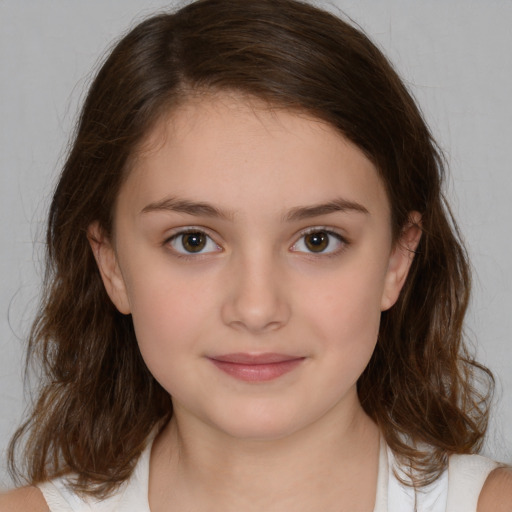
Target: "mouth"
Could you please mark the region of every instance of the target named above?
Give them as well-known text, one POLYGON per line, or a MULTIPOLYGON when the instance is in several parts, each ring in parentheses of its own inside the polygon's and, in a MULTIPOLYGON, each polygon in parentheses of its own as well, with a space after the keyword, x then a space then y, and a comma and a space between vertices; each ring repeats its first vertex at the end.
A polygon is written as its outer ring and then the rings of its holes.
POLYGON ((208 358, 217 368, 236 379, 248 382, 262 382, 276 379, 293 370, 299 366, 306 358, 289 355, 273 353, 256 354, 240 353, 234 353, 211 357, 208 358))

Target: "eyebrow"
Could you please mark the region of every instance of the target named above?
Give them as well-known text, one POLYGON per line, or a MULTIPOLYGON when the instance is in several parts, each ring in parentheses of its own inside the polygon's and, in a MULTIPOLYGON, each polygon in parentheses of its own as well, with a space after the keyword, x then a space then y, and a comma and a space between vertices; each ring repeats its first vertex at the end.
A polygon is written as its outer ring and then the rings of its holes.
POLYGON ((358 213, 369 214, 369 211, 361 204, 341 198, 337 198, 326 203, 324 203, 308 206, 292 208, 285 216, 283 220, 290 222, 302 220, 337 212, 354 212, 358 213))
POLYGON ((142 209, 141 213, 164 211, 183 213, 195 216, 213 217, 230 220, 235 216, 232 212, 226 212, 221 210, 206 202, 199 202, 171 197, 152 203, 151 203, 142 209))
MULTIPOLYGON (((164 211, 183 213, 194 216, 212 217, 230 220, 234 219, 234 212, 220 210, 209 203, 171 197, 151 203, 142 209, 141 213, 164 211)), ((294 207, 283 216, 284 222, 293 222, 303 220, 337 212, 354 212, 358 213, 369 214, 369 211, 361 204, 341 198, 337 198, 328 202, 307 206, 294 207)))

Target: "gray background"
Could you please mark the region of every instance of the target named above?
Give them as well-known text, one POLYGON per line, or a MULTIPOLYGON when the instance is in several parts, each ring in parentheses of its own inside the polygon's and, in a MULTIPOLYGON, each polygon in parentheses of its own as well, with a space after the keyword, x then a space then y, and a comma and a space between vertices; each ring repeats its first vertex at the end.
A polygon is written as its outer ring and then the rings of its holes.
MULTIPOLYGON (((512 235, 512 179, 510 150, 512 143, 512 0, 340 0, 317 3, 335 10, 340 8, 363 27, 391 59, 417 98, 434 133, 446 153, 451 170, 447 191, 467 242, 475 271, 474 294, 467 326, 482 361, 493 369, 498 379, 498 399, 485 452, 498 459, 512 462, 512 235)), ((78 107, 91 77, 91 71, 112 41, 128 28, 155 10, 169 6, 170 2, 143 0, 0 0, 0 284, 0 482, 8 482, 5 473, 5 447, 29 402, 23 396, 22 364, 23 342, 28 330, 36 302, 40 278, 44 218, 49 196, 64 155, 78 107)))

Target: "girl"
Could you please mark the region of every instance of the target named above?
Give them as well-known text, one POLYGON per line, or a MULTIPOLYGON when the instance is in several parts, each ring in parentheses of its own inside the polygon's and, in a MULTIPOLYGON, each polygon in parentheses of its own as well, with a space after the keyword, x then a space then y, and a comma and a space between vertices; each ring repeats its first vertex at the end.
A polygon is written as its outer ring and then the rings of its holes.
POLYGON ((322 10, 293 0, 199 0, 172 14, 157 15, 140 24, 117 44, 96 77, 85 103, 74 142, 53 197, 47 230, 48 266, 43 303, 30 337, 30 353, 42 360, 46 378, 30 418, 17 433, 11 446, 11 465, 15 472, 14 449, 24 435, 26 472, 30 485, 1 498, 0 510, 164 512, 171 511, 485 511, 511 510, 512 486, 508 470, 477 454, 487 426, 491 374, 470 357, 462 340, 462 323, 469 296, 469 265, 456 226, 441 196, 442 160, 415 103, 380 51, 359 31, 322 10))

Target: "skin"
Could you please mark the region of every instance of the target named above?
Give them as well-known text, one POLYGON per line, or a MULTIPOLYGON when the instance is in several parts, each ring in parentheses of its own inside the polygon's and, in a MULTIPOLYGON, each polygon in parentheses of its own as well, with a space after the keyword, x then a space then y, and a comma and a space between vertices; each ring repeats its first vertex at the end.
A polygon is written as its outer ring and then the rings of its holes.
MULTIPOLYGON (((512 470, 507 468, 500 468, 492 472, 489 476, 482 490, 478 503, 477 512, 511 512, 512 494, 512 470)), ((4 494, 0 494, 0 512, 48 512, 48 508, 41 492, 36 487, 25 487, 8 492, 4 494)))
POLYGON ((362 410, 357 397, 356 382, 371 357, 376 342, 381 311, 394 305, 404 281, 421 231, 414 223, 408 226, 399 245, 392 245, 389 202, 376 169, 360 150, 326 124, 304 116, 275 110, 240 97, 226 96, 191 101, 160 123, 148 138, 120 192, 116 208, 114 239, 106 240, 98 226, 90 226, 92 244, 108 293, 120 311, 132 315, 141 352, 150 371, 173 398, 175 416, 156 442, 153 452, 150 503, 155 512, 164 511, 170 499, 178 509, 214 503, 218 510, 315 510, 373 510, 379 438, 378 429, 362 410), (238 380, 219 370, 208 358, 236 352, 255 354, 274 352, 304 359, 296 369, 270 382, 249 383, 238 380), (185 229, 204 232, 210 237, 203 253, 186 254, 179 233, 185 229), (316 254, 306 247, 305 231, 328 235, 329 243, 327 250, 316 254), (312 209, 337 202, 338 208, 312 209))
MULTIPOLYGON (((173 398, 174 417, 154 442, 151 458, 149 499, 152 512, 181 510, 236 511, 372 511, 375 499, 379 440, 379 430, 361 409, 355 386, 375 347, 381 311, 394 305, 408 272, 414 249, 420 239, 419 216, 413 212, 398 244, 392 244, 389 203, 376 169, 360 150, 323 122, 289 112, 272 110, 246 98, 224 95, 190 102, 159 123, 148 136, 120 192, 116 206, 114 238, 108 239, 96 223, 90 227, 89 238, 109 295, 120 312, 132 315, 142 355, 152 373, 173 398), (257 354, 276 351, 304 359, 293 371, 268 382, 244 382, 222 372, 208 358, 235 352, 257 354), (209 235, 203 252, 186 255, 179 232, 186 228, 209 235), (331 233, 326 251, 312 253, 305 242, 309 231, 331 233), (312 210, 336 200, 338 208, 312 210)), ((0 510, 47 510, 39 493, 24 489, 0 499, 0 510), (24 493, 30 493, 31 505, 21 506, 24 493)), ((491 493, 484 490, 478 512, 497 510, 496 494, 505 498, 511 482, 501 477, 502 469, 490 476, 491 493)))

